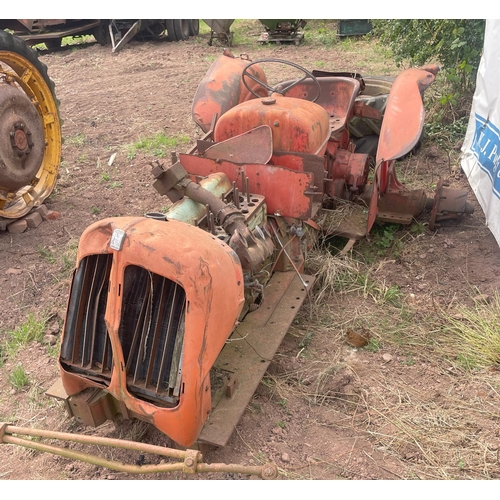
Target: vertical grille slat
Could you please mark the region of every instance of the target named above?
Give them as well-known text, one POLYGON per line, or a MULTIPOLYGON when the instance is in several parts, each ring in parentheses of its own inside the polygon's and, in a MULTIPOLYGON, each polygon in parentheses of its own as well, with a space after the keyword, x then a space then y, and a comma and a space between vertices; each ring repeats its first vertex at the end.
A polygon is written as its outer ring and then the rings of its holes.
MULTIPOLYGON (((157 381, 156 392, 159 392, 161 387, 161 383, 164 378, 166 371, 170 372, 171 360, 171 355, 170 349, 171 345, 173 350, 173 344, 168 342, 171 337, 171 330, 173 326, 174 322, 173 322, 177 299, 177 289, 175 288, 172 292, 172 299, 170 303, 171 305, 169 309, 168 318, 168 324, 166 332, 166 341, 163 347, 161 357, 161 362, 159 370, 159 376, 157 381)), ((177 333, 177 327, 176 330, 177 333)))
MULTIPOLYGON (((159 296, 159 304, 157 308, 156 307, 157 313, 155 316, 154 329, 154 335, 152 341, 151 350, 153 353, 157 351, 160 338, 161 334, 161 325, 159 321, 159 318, 163 317, 163 313, 165 306, 166 301, 165 298, 165 287, 166 285, 163 279, 161 285, 161 290, 159 296)), ((144 383, 144 388, 151 384, 152 380, 153 371, 155 363, 155 356, 150 356, 149 358, 147 370, 144 383)))

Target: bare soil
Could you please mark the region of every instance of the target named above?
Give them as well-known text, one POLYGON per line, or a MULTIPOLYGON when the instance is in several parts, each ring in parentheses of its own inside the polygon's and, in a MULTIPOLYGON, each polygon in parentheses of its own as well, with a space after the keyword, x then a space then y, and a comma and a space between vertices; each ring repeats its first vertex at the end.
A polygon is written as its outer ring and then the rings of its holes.
MULTIPOLYGON (((388 339, 387 334, 401 318, 401 308, 379 303, 366 293, 329 295, 318 307, 312 298, 302 309, 226 448, 207 450, 205 460, 211 463, 261 464, 270 461, 278 465, 282 479, 500 479, 499 373, 495 371, 473 372, 462 371, 449 358, 430 355, 418 341, 409 346, 402 329, 399 344, 388 339), (380 349, 355 348, 347 342, 346 331, 358 324, 370 329, 380 349)), ((24 323, 30 314, 51 316, 46 333, 59 336, 69 290, 69 277, 79 236, 88 225, 99 218, 159 211, 169 203, 152 189, 151 151, 138 151, 133 158, 126 146, 159 132, 190 139, 176 149, 183 153, 202 135, 191 118, 191 102, 198 85, 213 60, 222 53, 221 45, 208 46, 206 36, 184 42, 131 42, 118 54, 94 43, 39 54, 56 86, 63 126, 63 158, 57 187, 45 203, 61 217, 19 234, 0 232, 0 336, 24 323), (116 153, 112 166, 107 162, 116 153)), ((400 287, 404 303, 416 314, 425 315, 460 304, 472 304, 471 293, 490 297, 500 284, 500 249, 484 223, 484 216, 459 167, 456 154, 450 155, 426 143, 419 152, 403 162, 402 172, 414 183, 429 185, 443 175, 455 187, 468 191, 476 213, 458 222, 450 221, 438 229, 405 237, 404 246, 397 256, 382 253, 374 263, 372 277, 384 285, 400 287)), ((57 355, 44 344, 32 343, 0 368, 0 420, 17 425, 132 439, 169 446, 169 440, 149 425, 129 421, 117 428, 108 423, 98 429, 85 428, 68 419, 61 405, 43 394, 58 377, 57 355), (20 391, 13 390, 7 377, 19 362, 29 375, 31 385, 20 391)), ((139 477, 4 444, 0 449, 0 478, 5 479, 192 479, 180 472, 139 477)), ((261 47, 254 45, 232 48, 235 54, 246 52, 252 58, 272 57, 289 60, 313 70, 318 61, 328 61, 321 69, 354 70, 368 75, 374 71, 358 54, 334 47, 273 45, 261 47)), ((138 454, 112 451, 105 456, 134 463, 138 454)), ((202 479, 248 479, 240 474, 210 474, 202 479)), ((396 68, 387 61, 387 74, 396 74, 396 68)), ((426 341, 437 333, 429 329, 426 341)))

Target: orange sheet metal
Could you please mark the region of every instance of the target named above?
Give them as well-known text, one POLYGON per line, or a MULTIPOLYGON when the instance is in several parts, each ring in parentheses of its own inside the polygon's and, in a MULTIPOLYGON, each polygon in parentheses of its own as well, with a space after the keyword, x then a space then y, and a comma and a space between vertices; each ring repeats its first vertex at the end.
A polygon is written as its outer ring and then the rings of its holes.
POLYGON ((272 131, 274 151, 289 152, 298 152, 323 155, 326 149, 327 142, 330 137, 330 122, 328 113, 320 106, 312 102, 300 99, 282 96, 276 93, 268 98, 256 99, 242 103, 228 111, 218 120, 214 132, 214 140, 218 142, 223 141, 263 125, 268 125, 272 131))
MULTIPOLYGON (((209 131, 214 113, 219 117, 236 105, 247 100, 256 98, 249 91, 242 82, 242 71, 251 61, 247 59, 236 58, 226 49, 223 54, 213 63, 200 83, 194 98, 192 108, 192 118, 205 132, 209 131)), ((254 65, 250 70, 258 80, 267 83, 266 77, 258 65, 254 65)), ((267 96, 268 92, 260 85, 250 80, 249 85, 258 95, 267 96)))
MULTIPOLYGON (((165 222, 146 218, 125 217, 105 219, 90 226, 82 234, 78 254, 78 262, 87 255, 113 253, 113 261, 105 319, 113 351, 113 371, 108 391, 131 411, 150 421, 159 429, 181 445, 190 447, 196 439, 211 410, 211 397, 209 372, 226 340, 233 330, 244 303, 244 282, 239 259, 231 248, 214 236, 195 227, 175 220, 165 222), (125 361, 118 334, 121 318, 124 270, 127 265, 139 266, 180 284, 186 293, 185 324, 181 400, 176 408, 162 408, 146 401, 137 399, 127 390, 125 361), (122 250, 111 250, 110 243, 114 229, 123 229, 126 234, 122 250)), ((66 372, 61 367, 61 374, 66 392, 70 395, 77 394, 87 387, 102 387, 101 383, 94 382, 77 374, 66 372)))
POLYGON ((258 194, 265 196, 268 213, 305 220, 310 219, 312 207, 311 198, 304 193, 314 184, 314 175, 311 173, 297 172, 283 167, 259 164, 237 164, 226 161, 218 161, 192 155, 180 154, 179 159, 184 168, 192 175, 205 177, 212 173, 223 172, 227 175, 231 182, 236 182, 239 189, 245 189, 241 184, 241 172, 249 179, 249 188, 251 193, 258 194))
POLYGON ((424 122, 425 113, 421 94, 428 86, 432 84, 435 78, 434 74, 423 69, 412 68, 405 71, 398 76, 393 85, 389 96, 380 134, 376 163, 398 158, 409 152, 417 143, 420 137, 424 122))

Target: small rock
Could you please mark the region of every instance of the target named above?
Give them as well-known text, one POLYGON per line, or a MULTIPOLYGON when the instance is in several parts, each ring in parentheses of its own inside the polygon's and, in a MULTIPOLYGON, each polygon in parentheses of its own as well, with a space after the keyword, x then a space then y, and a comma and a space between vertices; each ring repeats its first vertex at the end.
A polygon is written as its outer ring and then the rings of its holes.
POLYGON ((60 212, 56 211, 49 211, 45 217, 45 220, 55 220, 59 219, 61 215, 60 212))
POLYGON ((282 435, 283 433, 283 429, 280 427, 276 427, 272 429, 272 432, 277 435, 282 435))
POLYGON ((43 343, 49 345, 55 345, 57 342, 57 336, 48 334, 43 337, 43 343))
POLYGON ((387 353, 383 354, 382 358, 384 362, 388 363, 388 362, 392 361, 393 358, 391 354, 387 353))
POLYGON ((440 155, 440 153, 437 147, 434 147, 432 146, 426 151, 425 156, 430 159, 435 159, 439 157, 440 155))
POLYGON ((284 462, 290 462, 290 458, 289 454, 285 452, 285 453, 282 454, 281 459, 284 462))
POLYGON ((19 275, 23 272, 22 269, 21 269, 10 268, 6 270, 6 274, 9 275, 19 275))
POLYGON ((116 476, 112 474, 109 474, 106 479, 111 480, 117 479, 116 478, 116 476))
POLYGON ((60 326, 58 321, 57 320, 53 320, 49 325, 47 329, 47 333, 48 335, 52 335, 54 336, 59 334, 60 330, 60 326))

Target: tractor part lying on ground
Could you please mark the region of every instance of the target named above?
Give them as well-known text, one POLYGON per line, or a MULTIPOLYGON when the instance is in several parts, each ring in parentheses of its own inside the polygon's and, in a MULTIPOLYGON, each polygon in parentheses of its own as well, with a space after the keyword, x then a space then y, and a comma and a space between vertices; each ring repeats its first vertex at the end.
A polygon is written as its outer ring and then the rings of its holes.
POLYGON ((59 48, 63 38, 69 36, 78 37, 86 35, 93 35, 100 45, 106 45, 110 43, 109 32, 108 28, 109 24, 109 20, 82 19, 13 19, 7 20, 0 20, 0 29, 7 29, 12 30, 14 35, 24 40, 27 44, 31 46, 42 43, 50 50, 59 48))
POLYGON ((246 466, 231 464, 208 464, 203 462, 203 456, 200 451, 189 449, 185 451, 131 441, 124 440, 33 429, 20 427, 0 422, 0 443, 11 444, 34 450, 45 452, 121 472, 139 475, 170 472, 181 472, 186 474, 207 473, 238 473, 248 475, 255 475, 263 479, 277 479, 278 471, 275 465, 270 463, 260 466, 246 466), (127 464, 103 458, 97 455, 76 451, 67 447, 43 443, 42 439, 59 440, 65 443, 71 442, 102 447, 109 447, 138 452, 139 456, 138 464, 127 464), (152 464, 142 464, 145 454, 162 457, 162 463, 152 464), (165 463, 165 458, 178 460, 174 463, 165 463))
POLYGON ((103 46, 111 44, 113 53, 119 51, 133 38, 141 40, 155 40, 164 39, 168 34, 168 39, 173 42, 187 39, 191 36, 197 36, 199 32, 199 20, 191 20, 175 19, 171 20, 155 19, 130 20, 126 19, 99 20, 73 19, 46 19, 42 20, 24 19, 0 20, 0 29, 7 29, 12 30, 14 35, 24 40, 29 46, 44 43, 49 50, 58 49, 64 37, 79 37, 87 35, 93 35, 97 42, 103 46))
POLYGON ((257 41, 262 44, 270 42, 279 43, 294 43, 296 46, 300 44, 304 37, 304 32, 298 31, 308 23, 304 20, 285 19, 275 20, 268 20, 260 19, 259 21, 264 25, 265 31, 257 41))
POLYGON ((0 29, 0 221, 20 218, 39 205, 50 195, 56 183, 60 162, 62 140, 58 104, 54 91, 54 83, 49 79, 46 66, 39 60, 35 51, 26 45, 23 40, 0 29))
POLYGON ((182 40, 187 40, 191 36, 197 36, 199 32, 199 20, 184 19, 162 20, 126 20, 116 19, 108 22, 109 28, 108 40, 111 40, 113 54, 123 48, 128 42, 134 38, 140 40, 159 40, 167 36, 170 41, 175 42, 182 40))
POLYGON ((381 112, 359 99, 360 78, 330 74, 317 76, 295 64, 275 59, 252 62, 245 58, 235 58, 227 49, 208 71, 196 93, 191 114, 205 134, 189 152, 173 156, 171 166, 153 163, 154 188, 174 203, 162 221, 155 217, 114 217, 94 223, 82 233, 68 304, 59 359, 61 378, 47 393, 64 401, 71 415, 84 424, 97 426, 110 419, 117 422, 134 417, 150 423, 183 447, 206 444, 225 447, 300 307, 314 284, 314 278, 303 273, 306 254, 323 234, 337 234, 355 240, 366 236, 376 220, 409 223, 424 209, 432 210, 435 224, 442 217, 458 217, 471 211, 462 192, 440 187, 434 198, 427 198, 423 190, 410 190, 396 179, 395 160, 413 148, 423 129, 422 91, 434 80, 435 68, 411 69, 402 73, 393 84, 382 123, 377 158, 356 152, 349 133, 349 121, 356 115, 380 120, 381 112), (300 73, 297 78, 271 85, 263 68, 269 63, 284 65, 300 73), (339 202, 361 208, 352 215, 335 209, 339 202), (370 165, 375 161, 374 182, 369 181, 370 165))
POLYGON ((217 40, 223 44, 231 47, 233 43, 234 34, 229 30, 232 25, 235 19, 202 19, 211 29, 210 38, 208 45, 212 46, 213 40, 217 40))

